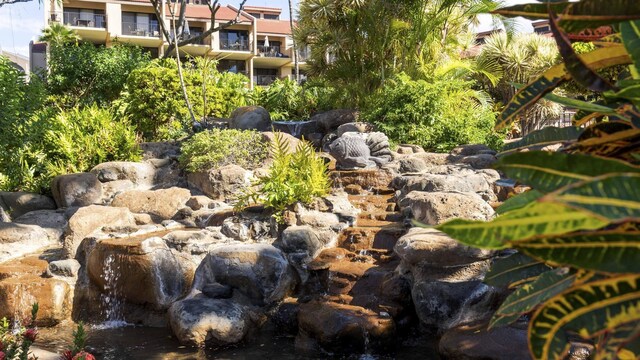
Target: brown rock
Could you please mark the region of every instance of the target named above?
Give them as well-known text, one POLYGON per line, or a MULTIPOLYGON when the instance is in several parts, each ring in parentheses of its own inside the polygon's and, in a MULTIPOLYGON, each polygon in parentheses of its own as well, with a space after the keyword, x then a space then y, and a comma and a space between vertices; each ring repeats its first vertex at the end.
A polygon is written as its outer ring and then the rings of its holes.
POLYGON ((171 219, 179 210, 183 208, 191 196, 190 190, 181 188, 169 188, 171 189, 151 190, 135 190, 129 191, 116 195, 111 205, 114 207, 123 207, 127 208, 134 213, 147 213, 158 219, 164 220, 171 219))
POLYGON ((54 199, 58 207, 64 207, 85 206, 100 203, 103 194, 102 185, 95 174, 87 173, 78 173, 76 174, 61 175, 54 178, 51 186, 54 199))
POLYGON ((467 192, 430 192, 412 191, 400 201, 399 205, 403 209, 409 209, 414 219, 428 225, 438 225, 452 219, 461 218, 471 220, 488 220, 493 217, 494 211, 488 203, 475 193, 467 192))
POLYGON ((187 175, 187 180, 190 186, 202 192, 206 195, 215 200, 230 201, 236 199, 243 189, 250 184, 251 172, 236 165, 229 165, 204 172, 191 173, 187 175))

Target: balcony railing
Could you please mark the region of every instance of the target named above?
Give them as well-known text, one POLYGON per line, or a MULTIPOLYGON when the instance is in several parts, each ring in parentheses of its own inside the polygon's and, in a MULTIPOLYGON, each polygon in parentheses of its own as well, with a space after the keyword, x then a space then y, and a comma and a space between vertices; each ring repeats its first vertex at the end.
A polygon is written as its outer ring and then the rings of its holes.
POLYGON ((254 75, 254 84, 260 86, 267 86, 273 83, 278 77, 275 75, 254 75))
POLYGON ((95 28, 105 28, 106 24, 106 16, 103 14, 94 14, 90 16, 83 15, 83 19, 79 18, 79 13, 67 12, 63 12, 63 24, 70 26, 84 27, 95 28))
POLYGON ((279 45, 273 46, 268 46, 258 45, 258 52, 260 56, 269 57, 275 57, 288 58, 289 56, 284 54, 280 51, 281 49, 279 45))
POLYGON ((303 62, 304 62, 310 57, 310 53, 309 49, 298 49, 298 61, 303 62))
POLYGON ((122 22, 122 34, 125 35, 141 36, 148 37, 160 37, 159 27, 157 23, 144 24, 144 25, 131 22, 122 22))
POLYGON ((246 40, 235 40, 231 41, 231 40, 220 39, 220 48, 221 50, 242 51, 249 51, 249 42, 246 40))

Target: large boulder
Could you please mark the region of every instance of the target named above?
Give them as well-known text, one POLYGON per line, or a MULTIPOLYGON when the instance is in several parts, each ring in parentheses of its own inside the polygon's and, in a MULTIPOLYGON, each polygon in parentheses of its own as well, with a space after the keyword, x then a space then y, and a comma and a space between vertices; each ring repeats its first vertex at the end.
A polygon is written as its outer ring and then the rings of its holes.
POLYGON ((392 183, 392 187, 401 191, 401 197, 413 191, 434 192, 449 192, 453 191, 462 192, 474 192, 481 196, 486 200, 493 201, 497 199, 493 189, 493 185, 489 182, 484 174, 477 173, 459 174, 435 174, 429 172, 419 175, 399 176, 395 178, 392 183))
POLYGON ((92 283, 96 285, 105 293, 117 288, 117 295, 130 303, 148 305, 155 309, 165 309, 178 299, 186 294, 190 288, 194 270, 190 257, 170 249, 162 238, 157 237, 143 238, 129 238, 111 239, 99 241, 90 252, 87 263, 87 270, 92 283), (118 276, 113 276, 114 271, 118 276))
POLYGON ((332 130, 336 129, 341 125, 348 123, 357 122, 359 116, 359 112, 355 110, 345 109, 336 109, 317 114, 310 119, 318 124, 318 128, 326 133, 332 130))
POLYGON ((456 147, 450 151, 450 154, 456 156, 471 156, 481 154, 488 154, 495 155, 496 151, 493 150, 486 145, 482 144, 472 144, 468 145, 461 145, 456 147))
POLYGON ((206 172, 189 173, 187 179, 189 186, 198 190, 211 198, 216 200, 231 201, 236 200, 242 189, 251 184, 252 172, 244 169, 234 164, 212 169, 206 172))
POLYGON ((442 267, 464 265, 488 259, 495 255, 493 251, 480 249, 464 245, 444 233, 432 228, 428 228, 414 227, 398 240, 394 247, 394 251, 400 258, 403 262, 404 266, 412 267, 421 263, 425 263, 435 267, 440 266, 442 267))
POLYGON ((7 223, 0 223, 0 262, 26 254, 31 253, 39 249, 56 243, 56 239, 51 238, 44 229, 36 225, 29 225, 9 222, 7 223))
POLYGON ((461 218, 471 220, 488 220, 492 218, 494 214, 494 209, 477 194, 472 192, 434 192, 412 191, 405 196, 399 203, 400 207, 405 211, 409 211, 415 220, 428 225, 438 225, 452 219, 461 218))
POLYGON ((528 349, 527 340, 527 332, 526 328, 519 328, 511 326, 507 327, 498 327, 491 330, 486 330, 486 324, 480 324, 476 325, 465 325, 449 330, 443 334, 438 344, 439 352, 448 359, 459 360, 483 360, 487 359, 498 360, 527 360, 532 359, 528 349))
POLYGON ((61 175, 53 178, 51 187, 54 199, 58 207, 62 208, 80 206, 86 206, 100 203, 103 195, 102 185, 95 174, 89 173, 79 173, 75 174, 61 175))
POLYGON ((40 227, 46 231, 50 240, 53 241, 60 241, 67 226, 67 218, 62 210, 37 210, 25 214, 15 219, 13 223, 27 225, 35 225, 40 227))
POLYGON ((49 210, 56 209, 56 205, 53 199, 47 196, 33 193, 23 192, 0 192, 0 207, 10 215, 14 219, 29 212, 39 210, 49 210))
POLYGON ((146 213, 160 220, 165 220, 173 218, 179 210, 185 207, 187 202, 191 197, 191 192, 187 189, 174 187, 169 189, 151 190, 135 190, 129 191, 116 195, 111 205, 114 207, 123 207, 127 208, 134 213, 146 213))
POLYGON ((207 255, 196 271, 193 287, 194 292, 201 292, 203 288, 209 284, 217 283, 231 287, 252 304, 261 306, 274 304, 282 300, 291 290, 295 281, 295 275, 283 253, 275 247, 265 244, 244 244, 240 245, 229 245, 216 248, 207 255))
POLYGON ((271 118, 269 112, 263 108, 258 106, 246 106, 238 108, 232 112, 229 124, 230 129, 246 130, 269 131, 271 128, 271 118))
POLYGON ((182 344, 196 346, 212 345, 216 346, 233 344, 241 341, 247 334, 252 327, 250 314, 245 307, 229 299, 214 299, 201 295, 176 302, 170 307, 168 313, 169 321, 174 334, 182 344))
POLYGON ((101 206, 93 205, 91 206, 83 207, 69 212, 68 216, 69 218, 63 241, 63 245, 64 255, 68 258, 75 258, 79 247, 83 239, 95 232, 100 230, 105 226, 136 226, 135 218, 128 208, 101 206))
POLYGON ((122 180, 130 180, 137 188, 151 188, 154 183, 154 179, 156 172, 156 168, 149 163, 127 162, 108 162, 97 165, 89 171, 97 176, 98 180, 104 183, 107 182, 122 180))

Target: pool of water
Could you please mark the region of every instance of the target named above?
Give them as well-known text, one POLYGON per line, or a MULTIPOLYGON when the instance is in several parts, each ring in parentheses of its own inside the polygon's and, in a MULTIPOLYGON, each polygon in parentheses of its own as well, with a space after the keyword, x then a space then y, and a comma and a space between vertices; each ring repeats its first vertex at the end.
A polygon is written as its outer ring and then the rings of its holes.
MULTIPOLYGON (((171 333, 169 329, 128 326, 124 327, 103 329, 92 327, 87 327, 88 336, 87 347, 98 359, 111 360, 148 360, 171 359, 181 360, 192 359, 205 359, 264 360, 268 359, 291 360, 334 359, 357 360, 388 360, 393 359, 422 360, 439 359, 432 339, 426 336, 414 336, 407 340, 399 339, 400 345, 395 353, 385 355, 355 354, 348 356, 334 356, 326 354, 319 354, 315 356, 297 354, 294 346, 295 336, 282 334, 267 328, 251 340, 237 345, 221 348, 213 348, 199 349, 180 345, 171 333)), ((36 345, 44 349, 60 353, 72 344, 72 334, 73 326, 64 326, 57 329, 41 329, 36 345)))

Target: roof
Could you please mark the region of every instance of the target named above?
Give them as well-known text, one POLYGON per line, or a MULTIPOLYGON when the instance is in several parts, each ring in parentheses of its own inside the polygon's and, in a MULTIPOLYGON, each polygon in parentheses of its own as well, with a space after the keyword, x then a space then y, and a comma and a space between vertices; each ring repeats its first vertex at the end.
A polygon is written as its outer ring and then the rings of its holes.
MULTIPOLYGON (((203 5, 189 4, 186 8, 185 14, 186 18, 195 19, 207 19, 207 20, 211 18, 211 13, 207 5, 203 5)), ((224 20, 226 21, 235 19, 237 15, 237 10, 228 5, 226 6, 221 6, 216 14, 216 20, 224 20)), ((253 19, 241 13, 239 21, 242 22, 252 22, 253 19)), ((178 12, 180 10, 175 10, 178 12)))
POLYGON ((281 34, 288 35, 292 34, 291 25, 289 20, 276 20, 260 19, 256 19, 257 23, 257 33, 281 34))
POLYGON ((250 6, 245 6, 244 5, 243 10, 248 11, 268 12, 275 12, 280 13, 282 12, 282 8, 270 7, 250 6))

